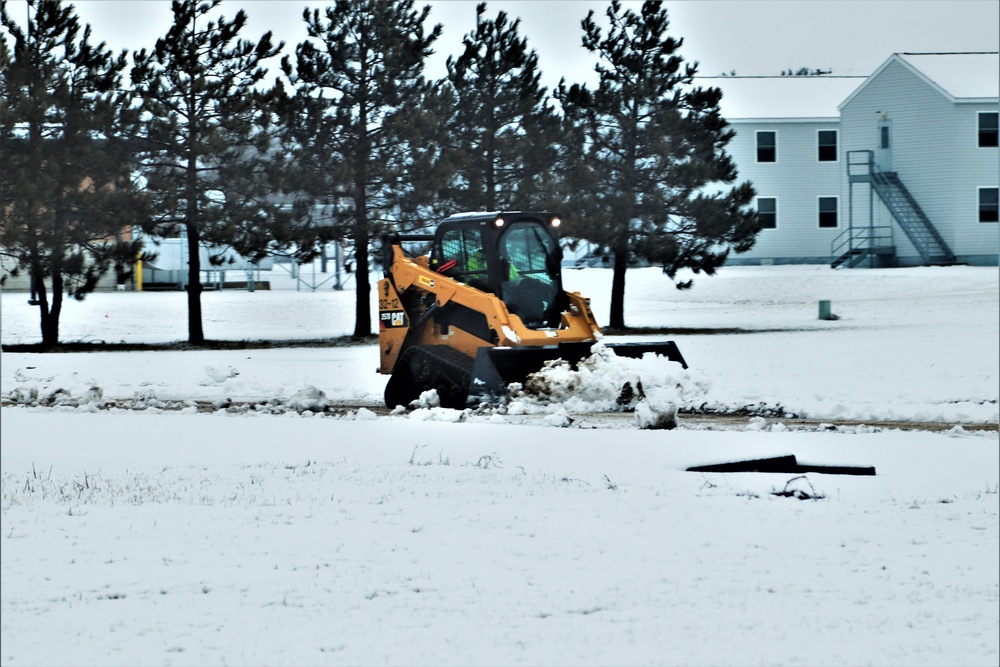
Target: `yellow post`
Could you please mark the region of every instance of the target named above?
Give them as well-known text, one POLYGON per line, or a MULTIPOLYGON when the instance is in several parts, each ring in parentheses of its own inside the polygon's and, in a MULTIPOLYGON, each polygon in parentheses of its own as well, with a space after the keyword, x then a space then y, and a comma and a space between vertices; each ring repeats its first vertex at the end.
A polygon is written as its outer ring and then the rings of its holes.
POLYGON ((136 291, 142 292, 142 267, 143 263, 140 255, 138 259, 137 259, 135 272, 136 278, 136 291))

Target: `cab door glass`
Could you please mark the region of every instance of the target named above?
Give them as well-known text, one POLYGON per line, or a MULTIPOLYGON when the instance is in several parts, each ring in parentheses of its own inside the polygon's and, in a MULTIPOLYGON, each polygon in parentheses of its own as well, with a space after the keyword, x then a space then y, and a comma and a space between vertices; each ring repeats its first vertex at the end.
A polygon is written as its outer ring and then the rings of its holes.
POLYGON ((511 312, 518 315, 528 328, 537 328, 554 325, 552 311, 559 289, 556 277, 558 273, 558 260, 555 241, 536 224, 514 222, 504 233, 500 244, 501 272, 501 287, 503 298, 511 312))

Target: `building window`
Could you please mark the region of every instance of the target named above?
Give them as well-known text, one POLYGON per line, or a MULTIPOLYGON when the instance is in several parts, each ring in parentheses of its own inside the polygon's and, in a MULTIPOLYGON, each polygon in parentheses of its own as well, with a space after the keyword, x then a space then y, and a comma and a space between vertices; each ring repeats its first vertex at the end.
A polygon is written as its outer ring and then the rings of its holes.
POLYGON ((978 198, 979 222, 984 223, 998 223, 998 187, 981 187, 978 191, 978 198))
POLYGON ((776 162, 776 132, 772 131, 758 131, 756 134, 757 148, 757 162, 776 162))
POLYGON ((834 228, 838 227, 838 197, 818 197, 818 226, 821 228, 834 228))
POLYGON ((998 112, 979 112, 978 117, 978 147, 998 147, 998 112))
POLYGON ((762 229, 773 229, 777 228, 777 199, 772 197, 759 197, 757 201, 758 215, 762 229))
POLYGON ((890 149, 890 131, 888 125, 882 124, 879 129, 880 137, 879 145, 880 149, 890 149))
POLYGON ((818 133, 818 161, 823 162, 836 162, 838 159, 838 132, 835 130, 820 130, 818 133))

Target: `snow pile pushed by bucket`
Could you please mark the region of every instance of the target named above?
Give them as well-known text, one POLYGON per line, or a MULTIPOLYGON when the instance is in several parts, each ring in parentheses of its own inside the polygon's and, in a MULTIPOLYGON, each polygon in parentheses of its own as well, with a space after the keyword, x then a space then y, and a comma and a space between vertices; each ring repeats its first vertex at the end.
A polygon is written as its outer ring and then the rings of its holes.
POLYGON ((576 369, 563 360, 550 361, 539 371, 530 375, 523 385, 513 384, 509 387, 506 414, 526 414, 551 413, 561 410, 572 413, 615 412, 635 412, 641 428, 672 428, 675 424, 678 407, 702 401, 706 392, 706 384, 695 379, 678 364, 664 357, 648 353, 640 359, 620 357, 602 343, 593 345, 590 356, 578 363, 576 369))

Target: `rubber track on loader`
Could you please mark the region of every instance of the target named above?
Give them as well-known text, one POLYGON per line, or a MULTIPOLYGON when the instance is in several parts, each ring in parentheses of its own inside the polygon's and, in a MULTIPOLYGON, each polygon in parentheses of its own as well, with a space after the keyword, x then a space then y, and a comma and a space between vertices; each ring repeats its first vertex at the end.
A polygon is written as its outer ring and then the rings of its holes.
POLYGON ((458 351, 445 345, 426 345, 413 347, 405 351, 404 357, 400 360, 408 365, 416 394, 431 389, 437 390, 442 407, 461 409, 465 408, 474 360, 458 351))

